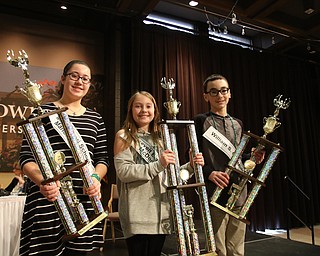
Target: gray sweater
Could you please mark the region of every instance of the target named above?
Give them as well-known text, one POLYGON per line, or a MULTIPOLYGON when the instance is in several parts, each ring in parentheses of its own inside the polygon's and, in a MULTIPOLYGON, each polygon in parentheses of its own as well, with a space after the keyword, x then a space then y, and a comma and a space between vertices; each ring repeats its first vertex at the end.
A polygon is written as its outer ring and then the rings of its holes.
MULTIPOLYGON (((166 175, 165 169, 161 164, 159 160, 149 163, 144 162, 134 147, 130 146, 129 148, 117 154, 114 158, 115 167, 117 175, 117 183, 119 195, 119 213, 121 225, 125 237, 127 238, 137 234, 167 234, 171 233, 171 227, 170 206, 166 190, 166 186, 163 181, 166 175)), ((153 143, 150 134, 143 137, 151 144, 153 143)), ((190 172, 193 171, 189 163, 180 168, 186 168, 190 172)))

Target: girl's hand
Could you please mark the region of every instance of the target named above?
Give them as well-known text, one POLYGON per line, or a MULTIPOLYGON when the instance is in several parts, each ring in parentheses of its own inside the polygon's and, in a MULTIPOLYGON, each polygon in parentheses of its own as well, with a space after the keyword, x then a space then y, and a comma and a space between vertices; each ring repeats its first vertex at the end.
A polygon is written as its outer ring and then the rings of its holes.
POLYGON ((19 184, 22 185, 25 183, 24 178, 21 176, 15 176, 16 179, 18 179, 19 184))
POLYGON ((168 150, 163 151, 160 155, 160 159, 159 159, 161 164, 164 168, 168 168, 166 167, 170 164, 175 164, 175 155, 173 151, 166 149, 168 150))
POLYGON ((91 186, 86 189, 85 187, 84 189, 84 193, 86 194, 90 197, 92 197, 97 196, 99 200, 100 198, 101 200, 101 184, 97 179, 93 177, 92 179, 93 183, 91 186))
POLYGON ((194 167, 194 163, 201 165, 199 166, 204 166, 204 159, 202 153, 197 153, 193 159, 193 161, 190 161, 190 164, 193 169, 194 167))
POLYGON ((45 185, 40 185, 40 191, 43 196, 47 198, 48 201, 52 202, 56 200, 57 200, 58 194, 59 194, 59 190, 61 186, 59 181, 55 181, 45 185))

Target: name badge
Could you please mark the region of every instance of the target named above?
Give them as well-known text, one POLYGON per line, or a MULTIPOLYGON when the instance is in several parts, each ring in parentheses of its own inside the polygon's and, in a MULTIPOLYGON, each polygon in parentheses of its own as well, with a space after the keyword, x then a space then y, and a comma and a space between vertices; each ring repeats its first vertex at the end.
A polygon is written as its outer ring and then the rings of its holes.
POLYGON ((214 127, 210 126, 207 130, 202 136, 218 148, 223 152, 231 159, 232 156, 235 150, 235 148, 233 144, 222 134, 216 129, 214 127))

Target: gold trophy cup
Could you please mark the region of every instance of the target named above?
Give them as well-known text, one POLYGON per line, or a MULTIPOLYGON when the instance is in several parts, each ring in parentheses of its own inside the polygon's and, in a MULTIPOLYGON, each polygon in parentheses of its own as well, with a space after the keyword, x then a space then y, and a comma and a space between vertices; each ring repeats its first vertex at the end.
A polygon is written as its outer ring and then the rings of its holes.
POLYGON ((172 117, 175 121, 176 120, 176 116, 179 112, 179 109, 181 105, 181 102, 173 98, 173 90, 175 87, 175 83, 173 79, 171 78, 167 83, 165 78, 164 76, 161 80, 161 85, 163 89, 169 90, 169 101, 165 102, 164 101, 164 106, 168 111, 168 112, 172 117))
POLYGON ((24 81, 25 86, 24 88, 20 88, 16 85, 16 89, 24 95, 34 107, 39 108, 40 105, 42 100, 42 95, 40 90, 41 86, 41 85, 31 81, 29 77, 28 68, 28 66, 29 62, 27 53, 23 50, 19 51, 19 55, 15 60, 14 57, 14 53, 12 50, 8 50, 7 53, 7 59, 9 63, 15 67, 20 67, 23 71, 25 82, 24 81))
POLYGON ((267 119, 265 116, 264 120, 264 124, 263 129, 265 133, 264 132, 263 138, 266 138, 267 135, 271 133, 281 125, 282 124, 278 121, 278 117, 280 109, 287 109, 289 106, 291 101, 290 99, 286 99, 282 100, 282 95, 278 95, 274 100, 274 105, 276 106, 276 110, 274 112, 273 116, 269 116, 267 119))

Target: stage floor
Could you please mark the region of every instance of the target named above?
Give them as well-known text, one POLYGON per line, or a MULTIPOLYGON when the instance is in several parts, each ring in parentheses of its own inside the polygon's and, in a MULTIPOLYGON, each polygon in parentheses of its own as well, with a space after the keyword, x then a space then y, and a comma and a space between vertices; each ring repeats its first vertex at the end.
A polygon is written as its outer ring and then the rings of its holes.
MULTIPOLYGON (((245 248, 245 256, 268 256, 272 255, 279 256, 307 256, 320 256, 320 246, 318 246, 306 243, 294 241, 279 237, 266 235, 253 232, 247 231, 246 237, 245 248)), ((114 244, 111 240, 107 237, 104 248, 102 252, 93 252, 88 256, 128 256, 126 248, 125 240, 119 237, 114 244)), ((167 238, 164 246, 162 256, 174 256, 178 255, 176 247, 176 235, 171 235, 167 237, 167 238)), ((201 232, 197 232, 199 236, 200 246, 202 248, 204 248, 204 234, 201 232)), ((109 228, 106 232, 111 233, 109 228)), ((117 237, 122 235, 118 232, 117 237)))

